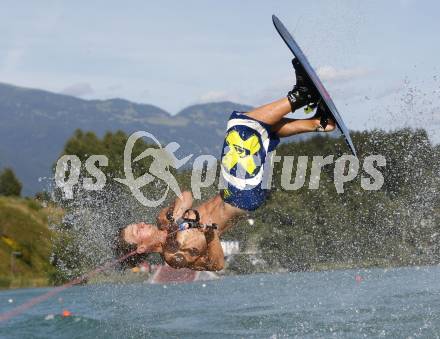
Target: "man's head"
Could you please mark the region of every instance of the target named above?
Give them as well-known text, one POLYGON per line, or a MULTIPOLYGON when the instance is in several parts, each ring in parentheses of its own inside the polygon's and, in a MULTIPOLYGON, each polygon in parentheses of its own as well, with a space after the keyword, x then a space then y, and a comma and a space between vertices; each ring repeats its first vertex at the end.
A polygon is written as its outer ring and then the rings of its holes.
POLYGON ((149 252, 155 252, 160 251, 161 246, 161 241, 160 232, 156 225, 143 223, 139 223, 135 224, 131 224, 121 229, 119 235, 119 242, 129 250, 135 250, 139 254, 149 252))

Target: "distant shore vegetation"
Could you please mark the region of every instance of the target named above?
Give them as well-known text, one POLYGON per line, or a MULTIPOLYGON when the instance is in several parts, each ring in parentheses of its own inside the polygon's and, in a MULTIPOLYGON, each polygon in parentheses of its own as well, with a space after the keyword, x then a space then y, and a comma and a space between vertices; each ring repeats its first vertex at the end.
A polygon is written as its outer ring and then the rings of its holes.
MULTIPOLYGON (((319 190, 308 189, 308 171, 304 187, 295 191, 285 191, 280 184, 281 168, 275 163, 272 195, 266 204, 250 216, 254 222, 242 221, 224 235, 224 240, 239 240, 243 254, 235 256, 229 260, 228 272, 240 273, 314 270, 357 267, 440 264, 440 178, 440 147, 432 144, 424 130, 402 129, 388 132, 377 130, 351 133, 361 161, 368 155, 379 154, 385 156, 387 164, 381 171, 386 181, 379 191, 364 191, 360 185, 360 177, 346 184, 344 194, 338 194, 333 183, 333 163, 322 170, 319 190)), ((81 193, 74 201, 64 202, 60 199, 60 192, 40 193, 39 199, 19 198, 21 186, 17 178, 4 170, 0 176, 0 248, 0 287, 4 288, 50 284, 57 284, 89 270, 113 256, 111 249, 103 244, 111 242, 112 235, 118 227, 130 222, 153 219, 157 210, 141 207, 127 190, 115 184, 107 186, 103 192, 81 193), (13 184, 10 188, 1 183, 5 175, 13 184), (109 234, 94 238, 91 234, 98 232, 109 234)), ((108 168, 102 168, 108 177, 123 177, 123 150, 128 136, 122 132, 108 133, 99 139, 94 133, 77 130, 66 143, 63 154, 76 154, 83 162, 89 154, 104 154, 110 159, 108 168)), ((277 155, 293 155, 324 156, 332 154, 336 157, 348 152, 343 139, 319 135, 305 141, 281 144, 277 150, 277 155)), ((191 172, 183 171, 176 174, 182 189, 190 189, 191 172)), ((140 175, 148 170, 150 161, 146 159, 135 166, 135 174, 140 175)), ((215 187, 202 189, 202 200, 215 194, 215 187)), ((139 144, 135 152, 141 152, 145 144, 139 144)), ((165 189, 159 185, 154 190, 165 189)), ((169 193, 168 201, 174 199, 169 193)), ((157 257, 150 257, 157 263, 157 257)))

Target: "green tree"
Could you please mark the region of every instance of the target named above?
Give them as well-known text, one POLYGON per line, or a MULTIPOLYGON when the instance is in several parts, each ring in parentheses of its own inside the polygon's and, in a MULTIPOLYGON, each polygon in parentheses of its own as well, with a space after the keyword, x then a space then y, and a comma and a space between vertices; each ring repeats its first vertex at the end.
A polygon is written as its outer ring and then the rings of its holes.
POLYGON ((7 196, 20 196, 22 187, 22 185, 15 175, 12 169, 8 168, 6 168, 1 172, 0 177, 0 195, 7 196))
MULTIPOLYGON (((255 213, 255 224, 264 226, 249 228, 245 238, 237 238, 240 240, 260 238, 259 245, 263 258, 272 266, 279 265, 289 270, 302 270, 319 263, 343 263, 372 265, 383 262, 399 265, 436 263, 440 262, 440 249, 438 245, 440 203, 437 192, 440 184, 438 158, 439 146, 434 148, 424 130, 403 129, 390 132, 377 130, 352 133, 353 141, 357 147, 361 165, 366 155, 379 154, 385 156, 387 164, 381 170, 386 181, 380 191, 366 191, 361 188, 359 177, 344 186, 345 190, 344 194, 337 194, 333 181, 334 164, 325 166, 322 172, 320 190, 309 190, 307 186, 310 173, 310 162, 304 187, 294 192, 284 190, 280 185, 281 165, 276 163, 274 170, 274 189, 270 200, 255 213)), ((312 156, 334 154, 336 158, 347 149, 341 139, 319 136, 302 142, 282 144, 277 150, 277 155, 308 155, 310 160, 312 156)), ((368 177, 361 166, 361 175, 368 177)))
MULTIPOLYGON (((240 247, 250 252, 257 251, 268 266, 293 271, 313 269, 317 267, 339 267, 342 263, 356 266, 383 264, 403 265, 418 264, 435 264, 440 262, 440 200, 438 192, 440 188, 439 166, 440 146, 433 146, 424 130, 402 129, 388 132, 380 130, 353 132, 352 137, 357 148, 361 165, 359 175, 352 181, 344 185, 344 194, 337 194, 334 183, 334 164, 326 165, 322 171, 319 190, 309 189, 312 157, 334 155, 334 160, 348 151, 343 139, 330 136, 319 136, 302 141, 281 144, 277 150, 277 155, 295 155, 295 160, 292 175, 294 180, 298 156, 309 156, 304 187, 294 191, 286 191, 281 184, 282 163, 275 164, 273 175, 273 190, 266 204, 252 214, 253 224, 243 220, 222 236, 223 240, 240 240, 240 247), (380 154, 386 158, 386 166, 379 168, 384 178, 384 185, 379 191, 367 191, 361 188, 361 176, 368 179, 369 175, 362 167, 366 156, 380 154)), ((103 258, 106 254, 91 249, 107 249, 94 243, 96 231, 90 231, 102 223, 115 229, 128 223, 140 220, 153 220, 159 209, 146 209, 136 202, 127 188, 113 181, 113 177, 124 177, 123 162, 123 150, 128 137, 122 132, 106 133, 101 139, 92 133, 78 130, 66 144, 63 154, 77 154, 83 162, 91 154, 105 154, 109 159, 109 166, 101 168, 109 179, 104 192, 85 192, 66 209, 67 214, 71 214, 74 226, 65 225, 59 226, 65 237, 55 244, 54 262, 73 275, 61 277, 67 279, 95 266, 95 258, 103 258)), ((230 269, 243 274, 259 270, 249 256, 237 256, 230 264, 230 269)), ((135 177, 147 173, 152 157, 148 157, 132 164, 135 177)), ((163 193, 163 183, 159 180, 145 186, 145 194, 150 197, 163 193)), ((191 188, 191 171, 178 172, 176 177, 182 190, 191 188)), ((217 193, 216 186, 202 189, 202 201, 217 193)), ((149 146, 139 139, 134 148, 133 158, 149 146)), ((170 193, 163 207, 176 197, 170 193)))

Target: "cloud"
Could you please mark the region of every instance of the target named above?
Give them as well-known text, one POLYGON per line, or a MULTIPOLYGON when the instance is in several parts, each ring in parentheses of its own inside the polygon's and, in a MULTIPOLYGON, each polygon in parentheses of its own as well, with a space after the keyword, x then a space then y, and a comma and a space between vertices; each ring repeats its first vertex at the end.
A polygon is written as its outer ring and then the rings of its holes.
POLYGON ((317 69, 317 72, 320 78, 325 81, 349 81, 354 79, 363 77, 371 73, 371 70, 362 67, 347 69, 337 69, 332 66, 322 66, 317 69))
POLYGON ((224 100, 227 98, 228 98, 228 94, 224 91, 209 91, 201 96, 200 99, 201 103, 202 102, 219 101, 224 100))
POLYGON ((395 95, 403 91, 405 87, 403 82, 399 83, 395 83, 390 85, 391 86, 386 87, 381 91, 376 94, 375 97, 377 99, 381 99, 387 97, 391 95, 395 95))
POLYGON ((402 7, 406 9, 407 8, 411 6, 414 2, 413 0, 400 0, 399 2, 401 6, 402 7))
POLYGON ((242 96, 232 93, 230 93, 226 91, 210 91, 200 96, 198 102, 204 103, 211 102, 227 101, 238 102, 242 102, 244 98, 242 96))
POLYGON ((69 86, 62 90, 61 93, 64 94, 78 97, 82 97, 88 95, 96 93, 89 83, 77 83, 69 86))
POLYGON ((112 84, 114 85, 107 86, 106 89, 107 91, 112 92, 117 91, 123 89, 123 86, 120 84, 112 84))
POLYGON ((5 58, 3 62, 3 72, 11 72, 16 70, 18 66, 18 65, 23 57, 25 52, 24 48, 14 48, 7 51, 6 54, 5 58))
POLYGON ((145 98, 145 97, 149 97, 151 95, 151 91, 149 89, 145 89, 140 92, 140 97, 145 98))
MULTIPOLYGON (((197 102, 207 103, 206 102, 230 101, 255 106, 259 106, 275 100, 279 97, 285 95, 294 85, 296 81, 294 75, 290 75, 265 84, 262 88, 254 91, 246 91, 238 93, 234 93, 230 91, 215 90, 209 91, 198 98, 197 102)), ((340 86, 342 82, 347 82, 351 80, 364 77, 373 72, 369 69, 365 68, 337 69, 332 66, 325 66, 318 68, 317 72, 320 78, 324 81, 339 82, 331 88, 331 92, 334 96, 353 99, 358 98, 365 98, 364 90, 356 88, 340 88, 345 86, 340 86)))

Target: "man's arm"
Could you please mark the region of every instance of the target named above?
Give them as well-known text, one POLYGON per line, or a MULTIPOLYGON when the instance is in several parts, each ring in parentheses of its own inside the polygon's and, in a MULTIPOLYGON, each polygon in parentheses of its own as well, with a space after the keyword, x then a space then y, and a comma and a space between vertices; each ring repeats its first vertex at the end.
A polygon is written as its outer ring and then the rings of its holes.
POLYGON ((157 217, 157 223, 160 225, 166 225, 170 222, 167 218, 167 214, 171 209, 174 220, 180 218, 187 209, 191 208, 193 202, 193 198, 191 192, 187 191, 183 191, 180 197, 176 198, 172 205, 168 208, 163 208, 157 217))
MULTIPOLYGON (((164 259, 172 268, 188 268, 201 271, 221 271, 224 267, 224 254, 217 231, 211 230, 204 230, 207 242, 207 248, 204 254, 198 253, 195 249, 189 248, 187 249, 177 248, 172 253, 168 252, 164 253, 164 259)), ((179 245, 176 241, 176 245, 179 246, 179 245)))
POLYGON ((219 271, 224 268, 224 255, 219 236, 217 230, 209 229, 205 231, 207 243, 207 248, 206 253, 198 258, 192 263, 189 264, 188 267, 195 270, 219 271))
POLYGON ((181 218, 185 211, 191 208, 193 203, 193 198, 192 193, 188 191, 183 191, 185 192, 182 192, 181 196, 177 198, 176 199, 174 204, 173 215, 174 220, 181 218))

